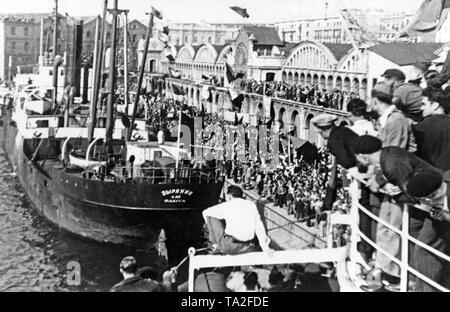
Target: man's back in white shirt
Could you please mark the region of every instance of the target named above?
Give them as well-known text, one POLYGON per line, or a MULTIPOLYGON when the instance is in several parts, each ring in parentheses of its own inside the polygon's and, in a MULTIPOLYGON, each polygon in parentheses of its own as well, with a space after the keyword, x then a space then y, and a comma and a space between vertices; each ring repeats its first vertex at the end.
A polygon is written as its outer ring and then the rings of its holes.
POLYGON ((261 248, 265 251, 269 248, 270 239, 268 238, 258 210, 256 206, 253 202, 239 198, 235 198, 230 201, 215 206, 204 211, 203 214, 206 222, 208 217, 212 217, 220 220, 224 220, 226 224, 225 230, 225 234, 229 235, 242 242, 247 242, 253 240, 257 236, 261 248))

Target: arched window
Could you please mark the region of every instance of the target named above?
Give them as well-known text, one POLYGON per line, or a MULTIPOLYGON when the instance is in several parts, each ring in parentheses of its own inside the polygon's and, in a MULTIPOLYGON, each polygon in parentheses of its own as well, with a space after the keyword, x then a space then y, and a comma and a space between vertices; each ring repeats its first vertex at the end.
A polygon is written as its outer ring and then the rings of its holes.
POLYGON ((136 37, 137 39, 136 34, 135 34, 133 35, 132 36, 132 42, 135 43, 136 41, 136 37))
POLYGON ((11 35, 16 35, 16 29, 13 25, 13 27, 11 27, 11 35))
POLYGON ((27 36, 29 35, 28 27, 25 27, 24 30, 24 35, 27 36))
POLYGON ((27 53, 29 49, 29 44, 30 43, 26 42, 24 44, 24 49, 27 53))
POLYGON ((12 50, 16 49, 16 44, 13 40, 11 43, 11 49, 14 49, 12 50))

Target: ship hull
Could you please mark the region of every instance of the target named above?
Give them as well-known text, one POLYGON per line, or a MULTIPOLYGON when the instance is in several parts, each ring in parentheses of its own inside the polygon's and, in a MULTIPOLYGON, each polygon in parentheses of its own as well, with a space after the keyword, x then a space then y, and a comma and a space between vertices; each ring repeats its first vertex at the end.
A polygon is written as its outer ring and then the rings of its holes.
POLYGON ((3 128, 3 147, 35 209, 44 217, 62 229, 77 235, 100 242, 129 245, 139 248, 152 248, 157 243, 160 232, 163 228, 167 238, 166 244, 169 250, 180 250, 200 241, 203 222, 201 212, 206 208, 218 203, 223 184, 152 185, 109 183, 94 180, 84 179, 81 175, 69 171, 57 161, 51 160, 31 162, 24 151, 25 142, 8 116, 5 116, 3 128))

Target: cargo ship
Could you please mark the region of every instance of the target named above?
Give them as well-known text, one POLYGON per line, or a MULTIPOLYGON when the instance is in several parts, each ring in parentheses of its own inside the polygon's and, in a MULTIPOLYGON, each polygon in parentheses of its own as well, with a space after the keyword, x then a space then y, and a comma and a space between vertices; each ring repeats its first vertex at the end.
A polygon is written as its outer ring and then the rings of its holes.
MULTIPOLYGON (((100 242, 129 245, 141 248, 152 248, 157 242, 160 233, 163 229, 167 238, 166 243, 169 253, 197 243, 203 228, 202 210, 218 203, 223 187, 223 176, 214 168, 192 168, 189 164, 189 151, 178 142, 163 144, 149 141, 147 129, 139 127, 140 121, 132 115, 133 125, 139 125, 127 129, 122 125, 115 109, 116 96, 110 96, 105 114, 95 106, 98 101, 99 80, 103 73, 95 66, 102 63, 101 30, 94 55, 94 84, 88 117, 82 113, 75 113, 73 91, 59 102, 57 94, 58 85, 48 85, 49 72, 58 75, 61 61, 51 55, 44 61, 40 61, 39 74, 33 76, 32 83, 21 85, 17 83, 13 101, 3 113, 2 145, 31 202, 41 215, 65 231, 100 242)), ((80 57, 75 51, 71 69, 69 64, 72 57, 65 57, 65 74, 75 78, 73 64, 80 64, 80 57)), ((114 69, 109 75, 110 85, 109 95, 116 94, 115 73, 114 69)), ((113 18, 113 42, 115 42, 117 29, 117 13, 113 18)), ((115 44, 111 49, 111 68, 115 68, 115 44)), ((77 85, 77 79, 64 79, 70 82, 69 87, 77 85)), ((135 106, 138 106, 140 85, 138 86, 135 106)), ((113 8, 117 10, 117 0, 113 8)), ((141 65, 141 77, 144 69, 141 65)), ((98 21, 97 30, 101 27, 98 21)))

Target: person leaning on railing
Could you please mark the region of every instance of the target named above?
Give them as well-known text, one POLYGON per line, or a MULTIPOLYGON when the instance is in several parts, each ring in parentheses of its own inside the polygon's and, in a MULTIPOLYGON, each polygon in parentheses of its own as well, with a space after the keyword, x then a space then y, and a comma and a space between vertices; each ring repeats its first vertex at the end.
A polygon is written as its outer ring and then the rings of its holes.
MULTIPOLYGON (((443 175, 434 171, 425 171, 417 173, 410 179, 407 185, 407 190, 408 194, 414 197, 420 204, 420 208, 430 213, 425 220, 419 236, 418 240, 435 249, 447 255, 450 255, 450 214, 449 210, 450 198, 450 171, 443 175)), ((447 272, 450 267, 450 263, 416 245, 414 255, 417 262, 417 270, 445 288, 450 289, 450 278, 447 272)), ((436 291, 436 289, 420 279, 416 280, 416 291, 423 292, 436 291)))
MULTIPOLYGON (((371 166, 375 167, 375 174, 369 175, 369 178, 365 181, 367 186, 374 192, 382 192, 387 196, 392 204, 389 209, 385 209, 385 219, 395 227, 401 229, 401 216, 403 212, 403 204, 415 204, 414 199, 405 191, 410 180, 416 173, 424 171, 434 172, 437 174, 442 174, 441 170, 432 166, 421 159, 414 154, 398 147, 388 147, 382 148, 382 142, 377 138, 370 136, 361 136, 355 142, 353 148, 359 162, 367 166, 371 166), (400 214, 400 218, 394 218, 400 222, 393 222, 391 215, 395 216, 400 214)), ((399 235, 391 231, 379 223, 377 229, 376 243, 383 249, 395 257, 400 258, 400 251, 401 245, 399 235)), ((400 278, 400 267, 385 256, 380 257, 381 253, 377 253, 376 263, 387 275, 391 281, 400 281, 395 278, 400 278)), ((410 209, 410 228, 411 236, 415 238, 420 237, 422 231, 427 231, 423 227, 423 223, 427 215, 421 211, 416 209, 410 209)), ((413 252, 413 266, 418 258, 413 252)))

